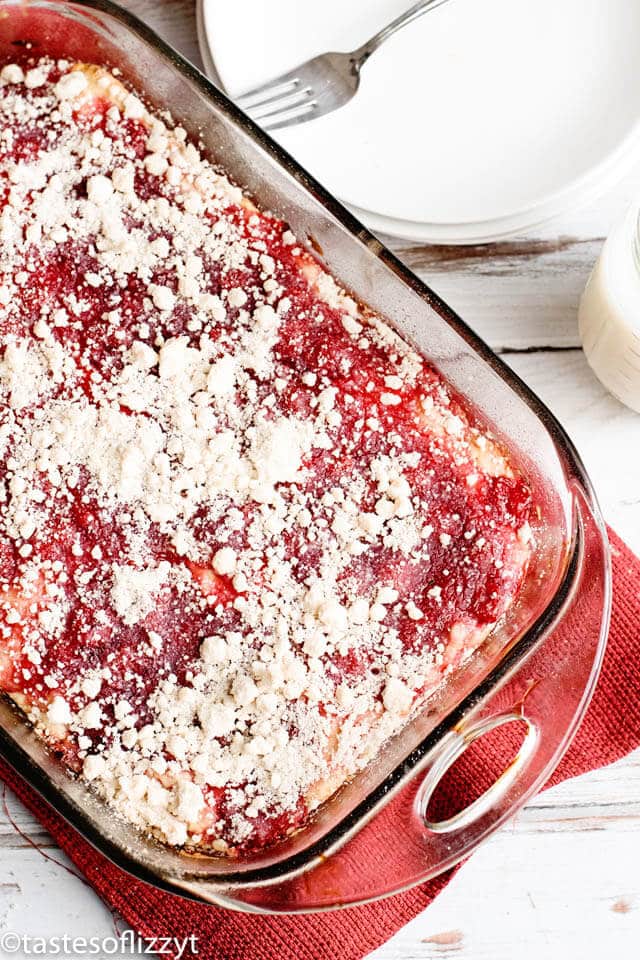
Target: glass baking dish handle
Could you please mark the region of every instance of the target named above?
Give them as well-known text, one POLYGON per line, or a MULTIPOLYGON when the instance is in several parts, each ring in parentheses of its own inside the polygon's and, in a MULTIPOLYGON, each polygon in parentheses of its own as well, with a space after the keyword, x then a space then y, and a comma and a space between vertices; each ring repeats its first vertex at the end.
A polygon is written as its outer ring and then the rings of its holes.
POLYGON ((440 753, 424 779, 418 799, 419 813, 426 828, 433 833, 446 833, 465 828, 493 808, 508 791, 530 762, 538 744, 539 730, 535 722, 520 712, 512 711, 480 720, 465 729, 453 730, 446 740, 440 753), (429 804, 443 778, 450 769, 463 755, 473 743, 492 731, 515 722, 525 723, 526 731, 519 751, 495 782, 476 799, 457 813, 443 820, 435 821, 428 819, 429 804))

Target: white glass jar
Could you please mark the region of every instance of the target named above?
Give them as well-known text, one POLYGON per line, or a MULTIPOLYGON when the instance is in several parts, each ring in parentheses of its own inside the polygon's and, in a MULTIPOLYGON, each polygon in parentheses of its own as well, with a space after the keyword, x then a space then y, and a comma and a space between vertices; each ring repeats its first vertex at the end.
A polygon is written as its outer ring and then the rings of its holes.
POLYGON ((640 413, 640 211, 638 203, 633 205, 622 222, 609 235, 589 279, 580 302, 579 313, 579 330, 585 354, 590 365, 599 379, 608 390, 623 403, 635 411, 640 413))

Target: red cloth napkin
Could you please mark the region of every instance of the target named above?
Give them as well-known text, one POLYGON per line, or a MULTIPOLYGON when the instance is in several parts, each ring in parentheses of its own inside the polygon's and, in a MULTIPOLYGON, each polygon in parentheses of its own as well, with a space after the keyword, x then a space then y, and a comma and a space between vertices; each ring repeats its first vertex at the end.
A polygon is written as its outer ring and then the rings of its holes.
MULTIPOLYGON (((10 768, 0 762, 0 775, 50 832, 106 903, 117 911, 143 937, 174 937, 180 940, 194 934, 198 937, 198 955, 205 960, 357 960, 384 942, 430 903, 449 881, 453 872, 385 901, 337 912, 295 917, 246 915, 194 903, 159 891, 127 875, 107 861, 44 803, 10 768)), ((640 561, 611 530, 614 578, 614 603, 610 638, 598 688, 575 741, 548 783, 553 784, 619 759, 640 744, 640 671, 636 668, 640 658, 640 561)))

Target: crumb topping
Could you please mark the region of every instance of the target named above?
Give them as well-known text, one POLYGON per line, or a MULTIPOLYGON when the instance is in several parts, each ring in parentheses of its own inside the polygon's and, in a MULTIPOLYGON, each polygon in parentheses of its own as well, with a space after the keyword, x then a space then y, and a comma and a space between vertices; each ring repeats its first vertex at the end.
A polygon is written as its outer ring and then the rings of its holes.
POLYGON ((170 844, 205 848, 231 855, 278 841, 374 756, 435 688, 491 631, 518 592, 530 554, 530 491, 501 448, 456 398, 439 375, 383 322, 347 295, 277 217, 260 210, 169 121, 154 115, 114 74, 95 66, 43 60, 3 66, 0 83, 0 687, 13 697, 54 751, 126 819, 170 844))

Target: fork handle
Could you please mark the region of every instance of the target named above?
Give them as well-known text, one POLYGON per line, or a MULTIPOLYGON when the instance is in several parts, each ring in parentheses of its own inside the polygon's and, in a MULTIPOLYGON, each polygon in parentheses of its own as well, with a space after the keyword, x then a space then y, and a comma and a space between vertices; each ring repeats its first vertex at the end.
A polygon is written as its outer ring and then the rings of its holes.
POLYGON ((447 0, 420 0, 378 32, 352 54, 352 63, 357 72, 375 50, 376 50, 390 37, 399 30, 417 19, 429 11, 449 1, 447 0))

